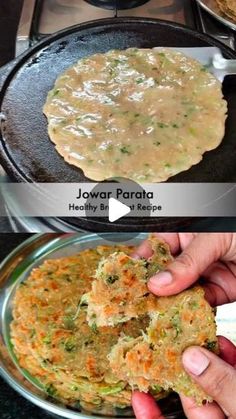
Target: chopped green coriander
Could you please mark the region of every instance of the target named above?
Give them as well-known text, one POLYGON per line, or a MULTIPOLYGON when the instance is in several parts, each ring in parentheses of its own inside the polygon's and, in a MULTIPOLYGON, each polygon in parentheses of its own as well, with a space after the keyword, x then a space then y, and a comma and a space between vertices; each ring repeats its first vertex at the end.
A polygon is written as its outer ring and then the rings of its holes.
POLYGON ((119 280, 119 276, 117 275, 112 275, 106 278, 106 283, 111 284, 112 284, 118 280, 119 280))
POLYGON ((75 325, 73 316, 68 316, 70 315, 66 316, 65 316, 63 320, 64 325, 65 329, 72 330, 75 328, 75 325))
POLYGON ((180 333, 182 332, 180 316, 179 317, 179 312, 177 311, 171 319, 171 323, 174 328, 176 332, 176 334, 175 338, 177 338, 180 333))
POLYGON ((60 91, 59 89, 54 89, 52 92, 52 96, 54 97, 58 95, 60 91))
POLYGON ((189 133, 194 136, 196 136, 197 132, 197 130, 195 128, 191 127, 189 129, 189 133))
POLYGON ((169 125, 161 122, 158 122, 157 124, 159 128, 167 128, 168 126, 169 125))
POLYGON ((195 301, 194 300, 190 302, 190 306, 192 309, 196 309, 199 308, 199 304, 195 301))
POLYGON ((49 384, 47 385, 46 385, 45 389, 48 395, 52 397, 56 396, 57 392, 57 391, 53 384, 49 384))
POLYGON ((141 77, 137 79, 136 78, 136 83, 139 84, 143 83, 145 80, 145 79, 141 77))
POLYGON ((36 330, 34 329, 33 328, 30 334, 30 338, 32 339, 36 334, 36 330))
POLYGON ((73 337, 71 337, 67 339, 64 343, 64 347, 65 351, 70 352, 75 351, 76 349, 76 343, 73 337))
POLYGON ((51 344, 51 337, 48 335, 46 335, 42 340, 42 342, 46 344, 47 345, 51 344))
POLYGON ((129 154, 127 155, 131 154, 131 151, 127 148, 130 146, 124 146, 120 147, 120 152, 124 154, 129 154))
POLYGON ((206 341, 206 348, 210 350, 214 350, 216 347, 216 342, 212 341, 208 341, 207 343, 206 341))
POLYGON ((72 385, 71 388, 72 391, 77 391, 78 389, 79 388, 75 385, 72 385))
POLYGON ((98 334, 98 330, 97 326, 95 322, 93 322, 91 326, 91 328, 93 332, 93 333, 98 334))
POLYGON ((154 385, 152 385, 152 390, 154 390, 156 392, 160 392, 164 389, 162 387, 156 384, 154 385))

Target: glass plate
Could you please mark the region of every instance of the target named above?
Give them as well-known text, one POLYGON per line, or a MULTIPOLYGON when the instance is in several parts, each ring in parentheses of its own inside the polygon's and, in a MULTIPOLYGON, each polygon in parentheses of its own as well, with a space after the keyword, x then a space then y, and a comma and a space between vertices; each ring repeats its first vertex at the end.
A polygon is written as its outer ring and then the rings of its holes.
MULTIPOLYGON (((90 412, 80 410, 76 411, 61 404, 57 401, 49 398, 43 389, 42 385, 25 370, 19 367, 10 339, 9 326, 12 319, 12 301, 15 291, 19 284, 27 278, 31 270, 41 264, 45 259, 69 256, 77 253, 87 248, 91 248, 106 244, 111 245, 117 243, 124 243, 132 245, 138 245, 146 236, 146 234, 141 234, 126 242, 128 235, 121 233, 108 233, 102 237, 92 234, 44 234, 34 235, 14 250, 2 263, 0 267, 0 373, 5 380, 18 392, 23 396, 35 404, 49 412, 63 417, 72 419, 81 418, 93 418, 118 417, 129 418, 134 416, 131 408, 117 410, 114 414, 108 413, 108 411, 90 412), (109 241, 105 240, 109 236, 109 241)), ((159 404, 166 418, 175 419, 184 417, 178 397, 174 393, 159 402, 159 404)), ((113 406, 110 409, 114 411, 113 406)))

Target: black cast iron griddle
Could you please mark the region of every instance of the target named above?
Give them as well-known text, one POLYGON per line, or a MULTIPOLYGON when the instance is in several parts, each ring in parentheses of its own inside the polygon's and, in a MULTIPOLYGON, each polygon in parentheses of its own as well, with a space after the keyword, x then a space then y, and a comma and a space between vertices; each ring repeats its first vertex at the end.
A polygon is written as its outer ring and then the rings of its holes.
MULTIPOLYGON (((178 24, 146 18, 118 18, 114 19, 104 19, 85 23, 62 31, 39 43, 17 59, 2 86, 0 97, 1 112, 6 119, 2 121, 1 150, 1 162, 10 177, 17 181, 42 182, 86 182, 90 180, 83 175, 81 170, 65 162, 56 151, 47 134, 47 122, 42 110, 48 91, 52 88, 57 77, 68 67, 81 58, 99 52, 105 52, 113 48, 122 49, 130 47, 141 47, 170 46, 174 47, 215 46, 219 47, 226 58, 236 58, 236 54, 228 48, 212 38, 194 31, 178 24)), ((175 182, 234 182, 236 178, 236 122, 236 77, 227 77, 223 86, 224 95, 228 102, 229 114, 226 126, 226 134, 222 143, 217 149, 205 154, 202 162, 187 171, 173 177, 168 181, 175 182)))

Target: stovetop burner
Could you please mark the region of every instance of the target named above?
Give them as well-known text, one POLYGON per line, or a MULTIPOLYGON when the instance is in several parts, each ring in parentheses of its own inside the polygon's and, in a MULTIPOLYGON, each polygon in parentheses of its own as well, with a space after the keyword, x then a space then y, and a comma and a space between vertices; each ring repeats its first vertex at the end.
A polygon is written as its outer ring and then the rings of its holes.
POLYGON ((140 6, 148 2, 150 0, 84 0, 88 3, 95 6, 104 8, 109 9, 116 9, 118 10, 129 9, 140 6))

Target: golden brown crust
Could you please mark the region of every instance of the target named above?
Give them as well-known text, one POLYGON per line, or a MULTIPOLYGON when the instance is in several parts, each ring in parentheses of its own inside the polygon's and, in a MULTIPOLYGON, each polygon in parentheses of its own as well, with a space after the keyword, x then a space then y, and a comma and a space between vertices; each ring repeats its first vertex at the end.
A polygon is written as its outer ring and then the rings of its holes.
POLYGON ((140 329, 145 329, 148 323, 145 318, 134 320, 120 327, 112 328, 105 327, 98 330, 90 328, 86 320, 86 306, 81 306, 78 313, 78 307, 82 294, 90 290, 97 264, 102 257, 107 257, 111 252, 122 250, 129 254, 132 250, 132 247, 112 246, 100 246, 96 249, 86 250, 75 256, 52 260, 47 260, 39 267, 34 269, 27 280, 18 288, 13 303, 13 320, 11 324, 11 338, 19 364, 41 383, 45 388, 49 395, 57 398, 68 405, 74 406, 79 399, 81 402, 98 406, 104 402, 124 406, 130 405, 131 391, 127 383, 121 382, 112 372, 108 365, 107 356, 114 344, 118 341, 121 331, 134 337, 140 336, 140 329))
POLYGON ((218 6, 220 10, 223 14, 224 15, 229 18, 235 22, 236 22, 236 5, 235 1, 225 0, 216 0, 218 6))
POLYGON ((173 390, 191 397, 194 397, 199 404, 204 400, 212 400, 193 381, 183 369, 181 358, 184 350, 188 347, 194 345, 205 346, 217 352, 217 347, 216 330, 213 310, 204 298, 204 291, 199 287, 195 287, 176 296, 158 298, 156 306, 156 312, 151 314, 151 321, 144 335, 135 339, 126 336, 120 339, 117 344, 113 347, 109 357, 111 367, 113 371, 120 379, 127 380, 132 387, 141 391, 149 391, 156 386, 165 390, 173 390))
POLYGON ((150 240, 154 252, 149 260, 134 260, 129 255, 134 251, 132 247, 112 246, 100 246, 96 249, 86 250, 75 256, 54 260, 48 260, 32 271, 28 279, 18 288, 13 303, 13 320, 11 324, 11 338, 19 364, 43 384, 49 395, 57 398, 72 407, 79 400, 87 406, 101 406, 106 404, 123 407, 131 404, 131 387, 153 392, 156 398, 162 397, 171 389, 195 397, 198 402, 208 398, 193 383, 183 370, 181 363, 181 353, 187 347, 193 344, 205 346, 217 352, 214 317, 214 313, 204 298, 204 294, 201 288, 194 288, 172 297, 158 298, 148 292, 146 282, 148 277, 158 270, 165 268, 171 259, 168 245, 151 235, 150 240), (87 313, 87 304, 83 296, 91 291, 96 271, 98 285, 102 287, 98 294, 94 294, 98 306, 107 300, 112 310, 119 310, 106 315, 105 319, 117 320, 117 316, 128 316, 129 320, 111 327, 107 326, 98 327, 94 321, 89 325, 86 319, 87 313), (113 278, 121 273, 121 279, 113 278), (97 267, 102 258, 101 264, 97 267))
POLYGON ((88 304, 87 315, 87 319, 90 325, 95 324, 98 326, 112 326, 124 322, 155 310, 156 297, 151 294, 147 287, 147 280, 153 274, 163 269, 171 259, 169 246, 162 241, 153 236, 149 236, 149 240, 154 254, 147 260, 141 259, 134 259, 122 252, 112 254, 107 258, 101 261, 96 272, 96 278, 92 284, 92 290, 84 297, 88 304))

